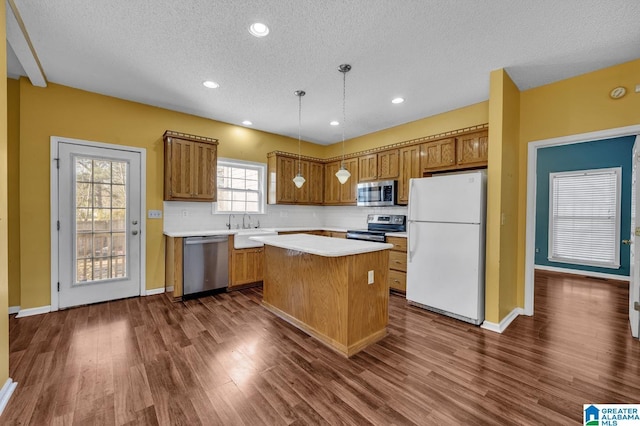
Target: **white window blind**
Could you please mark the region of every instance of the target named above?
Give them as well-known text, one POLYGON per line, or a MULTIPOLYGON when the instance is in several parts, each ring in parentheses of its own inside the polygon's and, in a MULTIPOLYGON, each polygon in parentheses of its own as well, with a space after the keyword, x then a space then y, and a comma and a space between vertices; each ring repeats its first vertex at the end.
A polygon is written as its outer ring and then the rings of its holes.
POLYGON ((228 213, 232 212, 247 213, 264 213, 265 193, 265 165, 261 163, 257 163, 228 159, 219 159, 217 163, 217 206, 214 207, 214 211, 218 213, 228 213))
POLYGON ((616 168, 585 170, 568 172, 550 173, 550 188, 549 261, 612 268, 619 268, 620 203, 621 167, 616 168))

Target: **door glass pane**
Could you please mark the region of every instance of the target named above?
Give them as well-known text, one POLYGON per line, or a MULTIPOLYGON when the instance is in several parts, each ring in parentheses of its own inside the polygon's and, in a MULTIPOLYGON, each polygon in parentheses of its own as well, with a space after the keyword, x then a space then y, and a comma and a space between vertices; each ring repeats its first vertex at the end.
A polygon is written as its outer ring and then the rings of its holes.
POLYGON ((84 157, 75 157, 75 214, 76 218, 75 235, 75 255, 74 264, 76 265, 75 284, 84 284, 94 281, 118 278, 124 278, 128 276, 126 259, 127 253, 126 222, 127 215, 126 204, 128 163, 124 161, 116 161, 84 157))

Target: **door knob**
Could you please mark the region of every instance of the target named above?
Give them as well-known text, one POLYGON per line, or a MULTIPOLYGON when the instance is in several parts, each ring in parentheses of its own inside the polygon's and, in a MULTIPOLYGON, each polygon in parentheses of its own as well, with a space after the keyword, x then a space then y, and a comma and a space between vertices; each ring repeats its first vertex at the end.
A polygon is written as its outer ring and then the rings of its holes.
POLYGON ((632 240, 625 240, 627 239, 623 240, 622 239, 622 243, 626 245, 628 245, 632 244, 632 240))
POLYGON ((132 233, 133 236, 138 235, 138 231, 137 230, 133 230, 132 233))

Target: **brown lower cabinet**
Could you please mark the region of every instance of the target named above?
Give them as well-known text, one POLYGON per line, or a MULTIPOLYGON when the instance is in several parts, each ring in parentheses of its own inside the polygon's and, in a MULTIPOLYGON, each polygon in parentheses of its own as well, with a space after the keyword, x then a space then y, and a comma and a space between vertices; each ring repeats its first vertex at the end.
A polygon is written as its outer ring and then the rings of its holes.
POLYGON ((229 289, 238 286, 254 283, 262 282, 264 273, 264 247, 257 248, 235 249, 232 248, 229 267, 230 278, 229 283, 229 289))
POLYGON ((183 291, 183 238, 166 237, 165 246, 165 291, 172 293, 173 297, 182 297, 183 291))
POLYGON ((387 237, 387 242, 393 244, 393 248, 389 251, 389 266, 388 281, 390 290, 406 294, 406 281, 407 259, 407 239, 402 237, 387 237))

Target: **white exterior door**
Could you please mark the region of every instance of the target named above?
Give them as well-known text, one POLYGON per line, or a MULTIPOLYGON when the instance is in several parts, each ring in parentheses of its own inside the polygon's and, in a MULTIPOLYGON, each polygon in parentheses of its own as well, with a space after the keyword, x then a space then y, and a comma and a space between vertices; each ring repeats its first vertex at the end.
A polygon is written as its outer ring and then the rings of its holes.
POLYGON ((58 146, 58 249, 58 304, 60 308, 100 302, 140 295, 141 267, 141 152, 128 151, 125 147, 121 150, 74 143, 60 142, 58 146))
POLYGON ((640 187, 637 182, 640 162, 640 136, 636 138, 633 149, 632 172, 632 197, 631 220, 631 231, 629 240, 630 248, 630 273, 629 296, 629 318, 633 337, 639 338, 640 318, 640 312, 635 309, 635 304, 640 302, 640 256, 635 256, 635 248, 640 241, 640 227, 637 222, 636 217, 636 213, 640 200, 640 187))

